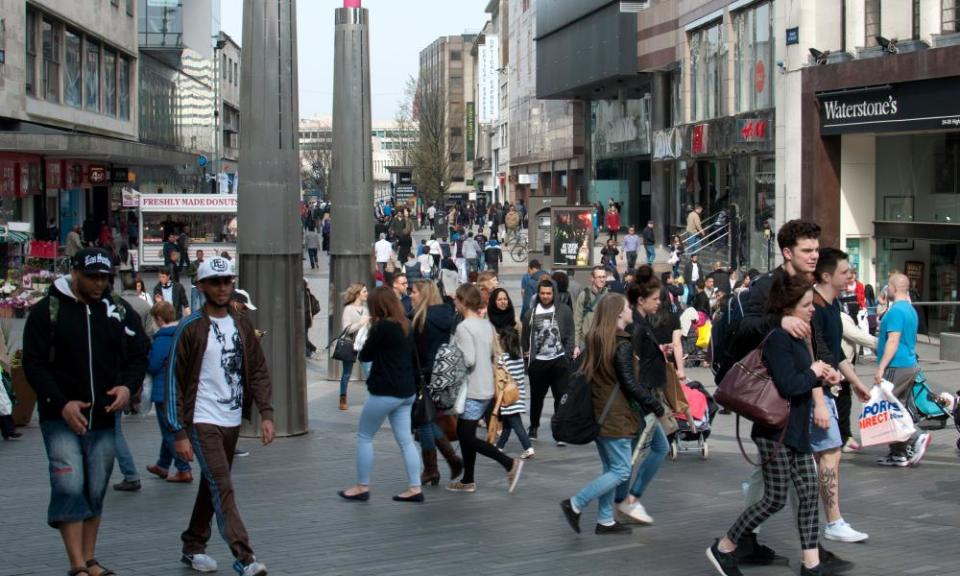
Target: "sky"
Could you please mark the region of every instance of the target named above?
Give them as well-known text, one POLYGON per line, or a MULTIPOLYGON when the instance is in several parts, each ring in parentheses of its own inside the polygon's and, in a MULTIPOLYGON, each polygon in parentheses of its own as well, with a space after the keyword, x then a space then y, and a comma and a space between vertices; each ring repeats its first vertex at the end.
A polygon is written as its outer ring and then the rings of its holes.
MULTIPOLYGON (((369 9, 370 27, 371 95, 372 117, 375 121, 388 121, 393 119, 406 79, 418 72, 420 51, 440 36, 480 32, 489 16, 483 12, 489 0, 363 0, 363 6, 369 9)), ((332 102, 334 29, 334 10, 343 5, 342 0, 297 0, 300 118, 309 118, 332 115, 332 102)), ((221 0, 221 26, 226 33, 242 45, 242 0, 221 0)))

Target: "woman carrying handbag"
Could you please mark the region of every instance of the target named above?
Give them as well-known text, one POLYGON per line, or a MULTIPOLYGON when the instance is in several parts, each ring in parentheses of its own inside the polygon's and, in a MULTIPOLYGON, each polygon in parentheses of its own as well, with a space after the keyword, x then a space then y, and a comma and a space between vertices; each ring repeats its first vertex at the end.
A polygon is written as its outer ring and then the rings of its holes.
MULTIPOLYGON (((802 551, 801 576, 823 575, 818 548, 818 481, 814 458, 810 448, 809 428, 812 405, 811 392, 828 372, 828 364, 812 359, 809 341, 795 338, 778 326, 768 336, 761 346, 760 353, 770 378, 781 398, 789 402, 789 412, 784 425, 778 428, 755 422, 751 436, 759 450, 764 483, 763 499, 745 509, 724 536, 707 549, 706 555, 719 574, 726 576, 741 574, 734 553, 737 542, 786 505, 789 483, 795 484, 799 502, 797 519, 802 551)), ((768 313, 797 318, 809 324, 813 315, 813 285, 799 275, 792 277, 785 274, 777 276, 771 289, 767 309, 768 313)), ((728 385, 728 379, 736 376, 734 367, 721 382, 721 389, 728 385)), ((736 382, 730 382, 730 390, 734 389, 736 382)))
MULTIPOLYGON (((419 384, 422 388, 430 381, 438 349, 446 342, 454 328, 456 316, 453 306, 443 301, 436 283, 429 280, 418 280, 413 285, 410 296, 414 311, 412 323, 416 344, 416 365, 420 375, 419 384)), ((414 408, 414 418, 421 446, 424 468, 421 478, 423 484, 438 485, 441 476, 437 464, 437 450, 439 449, 450 469, 450 479, 454 480, 462 473, 463 463, 443 431, 436 422, 436 410, 429 395, 421 388, 418 392, 417 404, 414 408), (416 422, 419 417, 424 422, 416 422)))
MULTIPOLYGON (((356 353, 351 354, 354 339, 362 327, 369 326, 370 318, 367 307, 368 289, 361 283, 355 283, 348 287, 344 295, 344 307, 342 313, 341 327, 342 331, 336 349, 344 348, 344 352, 335 354, 341 356, 342 372, 340 381, 339 402, 339 409, 343 411, 348 410, 347 392, 349 382, 356 359, 356 353), (355 358, 351 361, 344 358, 351 355, 355 358)), ((369 375, 369 363, 361 363, 364 377, 369 375)))

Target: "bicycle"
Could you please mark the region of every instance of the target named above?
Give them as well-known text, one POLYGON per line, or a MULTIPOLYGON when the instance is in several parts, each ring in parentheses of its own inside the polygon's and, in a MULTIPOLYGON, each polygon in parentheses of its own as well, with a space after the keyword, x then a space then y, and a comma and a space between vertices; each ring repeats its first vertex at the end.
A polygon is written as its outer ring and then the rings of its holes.
POLYGON ((518 263, 527 261, 528 253, 528 242, 526 237, 519 234, 517 234, 513 240, 507 246, 513 245, 510 248, 510 254, 513 261, 518 263))

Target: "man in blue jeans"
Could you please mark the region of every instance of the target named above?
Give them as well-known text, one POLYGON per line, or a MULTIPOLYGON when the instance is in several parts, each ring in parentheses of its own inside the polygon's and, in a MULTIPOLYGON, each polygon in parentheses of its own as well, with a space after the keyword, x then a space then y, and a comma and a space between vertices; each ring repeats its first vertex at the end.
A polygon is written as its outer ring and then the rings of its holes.
POLYGON ((48 511, 48 524, 60 531, 70 563, 70 574, 100 576, 108 571, 99 564, 94 556, 103 503, 115 456, 115 430, 116 417, 142 385, 146 368, 148 344, 139 316, 129 304, 108 292, 111 262, 107 253, 100 249, 83 249, 74 256, 72 276, 58 278, 48 295, 33 307, 24 329, 23 363, 27 378, 37 394, 41 429, 50 465, 51 496, 48 511))
POLYGON ((656 243, 654 227, 654 223, 651 219, 647 224, 646 228, 642 232, 643 239, 647 260, 647 264, 652 266, 655 262, 656 256, 656 243))

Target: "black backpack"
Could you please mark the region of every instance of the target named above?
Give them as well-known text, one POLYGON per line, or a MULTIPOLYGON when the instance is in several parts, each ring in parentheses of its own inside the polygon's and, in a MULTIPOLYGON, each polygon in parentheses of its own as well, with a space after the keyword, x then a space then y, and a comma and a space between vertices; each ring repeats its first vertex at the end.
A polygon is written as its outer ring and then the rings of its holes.
POLYGON ((602 423, 605 419, 619 390, 619 384, 615 387, 606 404, 599 420, 595 419, 592 395, 592 385, 578 369, 573 375, 566 392, 560 398, 558 411, 551 417, 551 428, 554 439, 560 442, 577 445, 587 444, 593 441, 598 437, 602 423))
POLYGON ((710 338, 711 370, 718 386, 732 365, 737 361, 735 350, 735 343, 740 323, 744 316, 744 311, 742 299, 742 292, 727 296, 726 306, 722 306, 713 320, 710 338))

